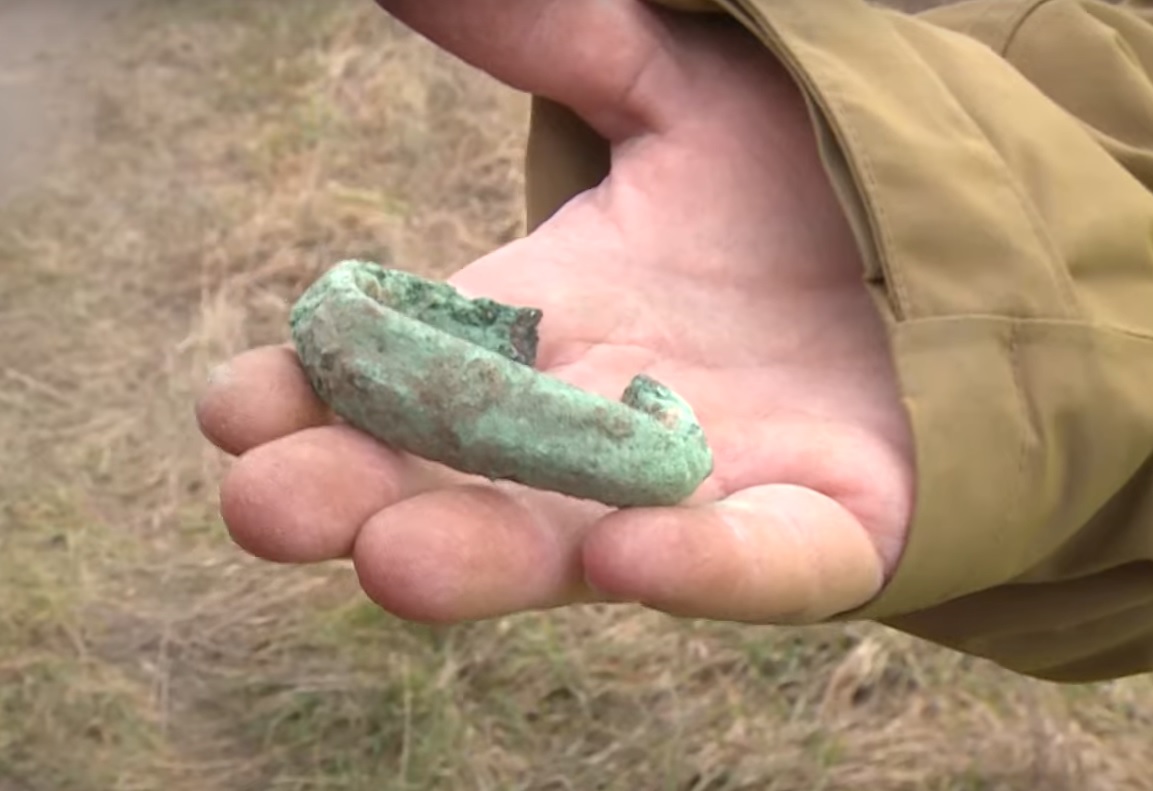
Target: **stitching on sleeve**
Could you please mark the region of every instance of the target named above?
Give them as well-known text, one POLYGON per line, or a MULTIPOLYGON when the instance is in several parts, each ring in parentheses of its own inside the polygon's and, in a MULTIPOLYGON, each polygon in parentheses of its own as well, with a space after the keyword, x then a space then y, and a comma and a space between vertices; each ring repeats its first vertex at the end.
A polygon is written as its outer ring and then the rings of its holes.
POLYGON ((1019 433, 1015 476, 1008 523, 1011 529, 1021 529, 1019 522, 1025 516, 1024 499, 1026 484, 1025 476, 1029 446, 1026 430, 1036 434, 1031 416, 1026 402, 1024 380, 1020 362, 1020 324, 1015 321, 1008 326, 1008 351, 1013 383, 1013 388, 1021 429, 1019 433))
MULTIPOLYGON (((848 140, 849 146, 842 146, 847 163, 857 162, 865 188, 858 191, 867 207, 871 205, 875 216, 871 226, 876 239, 878 259, 881 265, 886 282, 891 284, 899 317, 905 318, 919 315, 916 310, 902 273, 898 267, 891 265, 895 256, 889 221, 881 190, 867 146, 862 145, 855 124, 847 123, 844 118, 838 118, 834 126, 827 110, 821 109, 831 130, 838 128, 848 140)), ((835 97, 835 104, 843 107, 847 101, 839 86, 827 86, 821 91, 811 91, 815 99, 822 93, 835 97)))
POLYGON ((1041 7, 1054 0, 1025 0, 1018 11, 1016 17, 1006 30, 1003 41, 997 51, 1002 57, 1007 57, 1009 48, 1011 48, 1022 28, 1027 22, 1041 7))
MULTIPOLYGON (((917 316, 911 296, 900 276, 899 267, 888 265, 894 255, 887 214, 867 147, 862 145, 854 124, 844 115, 837 117, 837 125, 851 143, 849 161, 858 160, 867 187, 868 203, 877 215, 874 230, 882 244, 880 258, 887 279, 891 280, 899 304, 908 308, 904 316, 917 316)), ((1076 316, 1078 309, 1071 285, 1054 264, 1061 258, 1052 238, 1045 230, 1041 217, 1015 177, 1006 176, 999 180, 1012 194, 1018 207, 1029 224, 1035 241, 1045 253, 1047 276, 1053 286, 1057 302, 1067 317, 1076 316)), ((972 126, 972 131, 983 146, 997 160, 1005 173, 1011 170, 1003 154, 994 146, 973 117, 961 107, 963 114, 972 126)), ((1006 38, 1005 50, 1026 20, 1042 6, 1054 0, 1025 0, 1006 38)), ((839 86, 825 85, 823 91, 836 99, 837 106, 845 107, 844 94, 839 86)))

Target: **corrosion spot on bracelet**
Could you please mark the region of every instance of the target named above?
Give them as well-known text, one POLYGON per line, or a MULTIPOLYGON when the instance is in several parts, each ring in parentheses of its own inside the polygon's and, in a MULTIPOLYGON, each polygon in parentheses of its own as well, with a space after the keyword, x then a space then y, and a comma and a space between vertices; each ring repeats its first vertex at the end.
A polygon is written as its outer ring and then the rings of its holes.
POLYGON ((320 398, 348 423, 396 448, 465 472, 622 507, 673 505, 687 499, 713 470, 712 455, 702 429, 689 404, 668 387, 645 375, 635 377, 618 402, 584 391, 535 369, 542 311, 463 296, 450 285, 364 261, 344 261, 322 276, 296 301, 291 314, 292 338, 307 376, 320 398))

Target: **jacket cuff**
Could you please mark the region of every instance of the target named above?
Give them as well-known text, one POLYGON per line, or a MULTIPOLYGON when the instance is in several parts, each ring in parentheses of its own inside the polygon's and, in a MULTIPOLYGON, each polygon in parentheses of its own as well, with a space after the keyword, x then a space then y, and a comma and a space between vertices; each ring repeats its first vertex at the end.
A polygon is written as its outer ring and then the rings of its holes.
MULTIPOLYGON (((1153 197, 1121 166, 1082 119, 1055 103, 1003 55, 1048 5, 1046 64, 1074 57, 1074 50, 1052 51, 1062 39, 1083 47, 1086 65, 1109 30, 1076 3, 1029 0, 964 3, 916 17, 849 0, 718 0, 787 65, 808 101, 827 170, 858 237, 868 286, 886 323, 903 399, 913 429, 918 488, 909 542, 893 577, 873 602, 840 617, 890 621, 937 641, 994 658, 1029 673, 1062 661, 1080 662, 1076 651, 1109 651, 1110 645, 1076 646, 1063 627, 1077 620, 1066 610, 1029 623, 1025 601, 1069 581, 1149 558, 1141 527, 1115 498, 1147 462, 1153 442, 1153 417, 1142 396, 1153 376, 1153 257, 1146 238, 1153 218, 1153 197), (970 618, 967 630, 951 630, 939 605, 972 597, 978 609, 1001 606, 1017 616, 1015 647, 1003 650, 970 618), (1050 644, 1047 656, 1029 655, 1020 637, 1034 629, 1063 635, 1060 652, 1050 644), (1110 503, 1117 511, 1111 524, 1095 518, 1110 503)), ((1147 607, 1151 587, 1139 595, 1130 586, 1102 610, 1147 607)), ((1115 69, 1105 57, 1098 78, 1115 69)))

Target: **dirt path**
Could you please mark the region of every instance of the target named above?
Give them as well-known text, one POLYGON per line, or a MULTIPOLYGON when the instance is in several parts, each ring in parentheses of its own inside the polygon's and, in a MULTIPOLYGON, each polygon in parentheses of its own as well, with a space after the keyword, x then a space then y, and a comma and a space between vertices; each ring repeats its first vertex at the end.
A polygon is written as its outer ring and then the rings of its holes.
POLYGON ((93 107, 90 95, 71 76, 91 57, 101 57, 100 43, 119 15, 131 9, 136 0, 0 0, 0 202, 34 185, 38 173, 51 166, 53 151, 68 133, 84 133, 90 123, 93 107))

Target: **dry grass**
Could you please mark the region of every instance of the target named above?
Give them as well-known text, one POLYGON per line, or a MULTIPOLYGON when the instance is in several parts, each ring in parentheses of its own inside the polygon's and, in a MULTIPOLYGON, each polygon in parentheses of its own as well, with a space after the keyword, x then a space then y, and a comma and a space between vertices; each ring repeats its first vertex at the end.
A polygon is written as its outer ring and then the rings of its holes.
POLYGON ((1151 789, 1153 686, 1148 678, 1082 689, 1033 683, 875 627, 761 630, 672 620, 634 610, 590 607, 446 629, 417 628, 396 622, 363 602, 347 568, 289 569, 250 562, 229 544, 214 512, 213 489, 223 462, 200 442, 190 418, 193 393, 209 364, 251 344, 283 338, 286 306, 304 284, 339 257, 363 255, 434 273, 446 272, 519 232, 519 163, 524 101, 451 63, 358 0, 170 0, 142 14, 124 34, 115 59, 90 74, 100 95, 98 140, 78 141, 68 168, 40 194, 4 211, 0 227, 0 579, 0 787, 3 791, 425 789, 664 789, 684 791, 1151 789))

